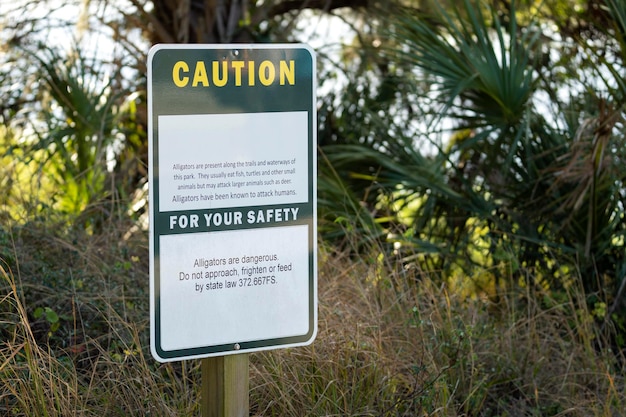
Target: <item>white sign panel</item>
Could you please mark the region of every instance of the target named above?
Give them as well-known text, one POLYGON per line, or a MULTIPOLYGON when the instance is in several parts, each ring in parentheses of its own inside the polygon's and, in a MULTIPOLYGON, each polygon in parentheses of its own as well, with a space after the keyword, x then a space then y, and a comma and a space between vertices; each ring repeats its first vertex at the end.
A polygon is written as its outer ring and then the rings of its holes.
POLYGON ((311 50, 301 45, 158 45, 150 51, 148 69, 150 206, 151 351, 158 361, 169 361, 223 355, 310 344, 317 332, 316 167, 315 58, 311 50))

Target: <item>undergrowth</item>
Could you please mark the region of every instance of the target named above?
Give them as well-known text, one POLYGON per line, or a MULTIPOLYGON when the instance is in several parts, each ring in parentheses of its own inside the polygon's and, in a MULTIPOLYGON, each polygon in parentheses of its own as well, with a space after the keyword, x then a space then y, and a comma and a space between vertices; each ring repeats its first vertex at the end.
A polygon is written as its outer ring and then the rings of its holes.
MULTIPOLYGON (((626 361, 623 353, 610 348, 611 328, 600 326, 593 311, 589 311, 576 276, 568 288, 556 294, 541 288, 517 287, 501 291, 497 299, 485 297, 464 297, 453 290, 439 273, 404 267, 391 256, 384 257, 374 248, 358 257, 319 243, 319 334, 311 346, 252 354, 250 364, 250 414, 262 416, 620 416, 626 408, 626 361)), ((128 235, 124 226, 95 235, 28 224, 0 230, 0 416, 199 416, 200 360, 158 364, 149 354, 149 290, 147 236, 142 233, 128 235)))

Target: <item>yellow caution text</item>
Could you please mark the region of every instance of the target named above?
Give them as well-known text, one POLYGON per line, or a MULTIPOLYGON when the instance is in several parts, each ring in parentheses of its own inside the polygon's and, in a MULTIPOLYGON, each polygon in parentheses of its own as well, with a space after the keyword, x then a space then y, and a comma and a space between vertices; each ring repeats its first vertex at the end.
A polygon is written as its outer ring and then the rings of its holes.
POLYGON ((248 86, 295 85, 295 60, 281 60, 277 62, 266 60, 258 62, 251 60, 247 61, 239 60, 223 60, 221 61, 197 61, 193 62, 177 61, 172 68, 172 81, 178 88, 191 87, 223 87, 228 85, 237 86, 248 86))

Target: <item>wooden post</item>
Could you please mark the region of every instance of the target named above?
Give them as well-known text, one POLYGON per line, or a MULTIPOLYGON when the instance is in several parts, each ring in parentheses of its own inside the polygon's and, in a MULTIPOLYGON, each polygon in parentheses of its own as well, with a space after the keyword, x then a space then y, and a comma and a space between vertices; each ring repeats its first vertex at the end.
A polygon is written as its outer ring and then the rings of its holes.
POLYGON ((236 354, 202 359, 201 368, 202 379, 201 408, 202 417, 249 417, 249 354, 236 354))

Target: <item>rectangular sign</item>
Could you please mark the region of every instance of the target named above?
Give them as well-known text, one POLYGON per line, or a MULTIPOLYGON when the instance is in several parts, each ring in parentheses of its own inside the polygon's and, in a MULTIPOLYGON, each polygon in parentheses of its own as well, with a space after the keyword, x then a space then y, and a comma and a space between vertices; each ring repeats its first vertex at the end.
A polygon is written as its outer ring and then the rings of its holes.
POLYGON ((248 352, 309 344, 315 338, 317 327, 316 172, 315 56, 309 47, 301 45, 156 45, 148 55, 149 160, 150 184, 150 297, 151 351, 159 362, 248 352))

